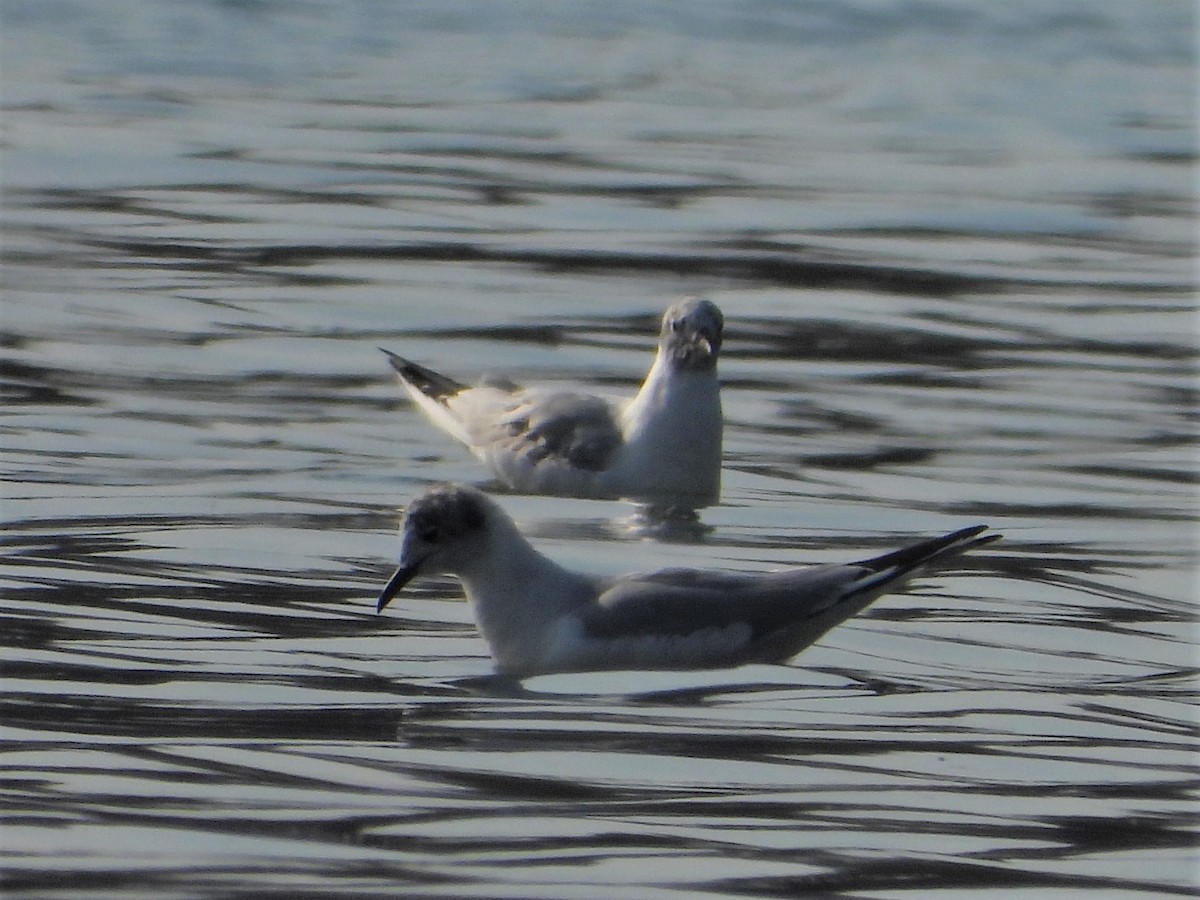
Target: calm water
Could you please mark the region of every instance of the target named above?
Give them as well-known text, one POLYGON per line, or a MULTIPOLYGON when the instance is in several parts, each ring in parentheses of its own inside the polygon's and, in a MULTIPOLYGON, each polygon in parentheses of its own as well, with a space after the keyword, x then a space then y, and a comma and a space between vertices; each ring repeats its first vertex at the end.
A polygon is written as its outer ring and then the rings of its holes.
POLYGON ((1196 454, 1194 25, 1191 2, 545 2, 6 2, 3 17, 3 541, 0 725, 0 886, 12 897, 390 896, 505 897, 1074 897, 1191 894, 1196 888, 1196 454), (482 470, 402 401, 378 345, 468 379, 489 371, 565 385, 592 382, 632 391, 649 362, 658 312, 686 292, 710 295, 727 313, 725 491, 702 542, 646 540, 623 504, 508 496, 504 505, 553 557, 595 572, 694 564, 733 570, 843 560, 980 520, 1008 538, 845 624, 789 665, 716 672, 555 676, 527 681, 523 695, 486 690, 487 656, 454 583, 426 580, 378 618, 372 600, 393 562, 397 508, 431 480, 485 481, 482 470))

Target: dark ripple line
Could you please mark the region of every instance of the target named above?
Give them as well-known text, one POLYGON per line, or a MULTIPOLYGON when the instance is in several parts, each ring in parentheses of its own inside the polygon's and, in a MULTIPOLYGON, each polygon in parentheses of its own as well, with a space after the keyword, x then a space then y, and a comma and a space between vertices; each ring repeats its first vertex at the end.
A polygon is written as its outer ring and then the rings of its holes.
POLYGON ((286 245, 236 248, 176 241, 113 241, 86 239, 88 245, 151 257, 193 260, 221 266, 305 266, 327 260, 381 260, 427 262, 521 264, 556 272, 637 272, 708 277, 766 283, 790 287, 867 289, 892 294, 951 297, 967 293, 993 293, 1010 287, 1033 288, 1054 292, 1084 288, 1126 294, 1162 293, 1187 294, 1194 286, 1186 283, 1115 284, 1107 282, 1005 278, 917 268, 801 258, 796 252, 674 252, 642 253, 589 250, 582 251, 495 247, 459 241, 379 245, 286 245))
POLYGON ((833 872, 812 875, 768 876, 728 879, 711 882, 705 887, 732 895, 793 898, 814 896, 829 897, 848 895, 853 892, 887 890, 919 891, 924 890, 981 889, 991 892, 1004 889, 1018 890, 1059 888, 1105 890, 1140 890, 1190 896, 1195 896, 1193 889, 1135 878, 1109 877, 1032 871, 1015 868, 1009 858, 1003 866, 974 862, 928 858, 899 858, 865 861, 857 858, 850 867, 844 859, 824 853, 833 872))
MULTIPOLYGON (((154 242, 89 240, 90 245, 149 257, 200 260, 223 266, 306 266, 315 262, 333 260, 378 260, 463 263, 481 262, 522 264, 552 271, 630 271, 676 275, 694 275, 804 287, 836 287, 870 289, 887 293, 947 297, 969 292, 993 292, 1002 283, 994 278, 921 269, 803 259, 784 254, 627 253, 490 247, 464 242, 426 243, 387 245, 294 245, 236 248, 172 241, 154 242)), ((1058 282, 1044 286, 1062 287, 1058 282)))
POLYGON ((213 741, 262 739, 295 740, 394 741, 403 712, 388 705, 331 707, 315 706, 216 709, 182 706, 177 703, 148 703, 91 696, 66 697, 54 694, 30 694, 0 698, 0 719, 10 727, 46 731, 144 739, 189 738, 213 741))
MULTIPOLYGON (((203 896, 245 900, 280 897, 290 900, 323 900, 329 896, 328 889, 339 885, 348 892, 342 896, 394 898, 397 887, 466 883, 462 875, 446 876, 421 868, 382 860, 366 862, 295 856, 280 869, 278 864, 265 876, 261 859, 238 865, 225 863, 212 865, 184 864, 172 869, 113 868, 50 867, 13 873, 0 872, 0 892, 7 896, 29 896, 46 891, 62 891, 77 895, 107 890, 107 896, 162 898, 203 896), (363 881, 375 883, 375 889, 363 888, 363 881), (289 876, 281 885, 276 879, 285 874, 289 876)), ((481 900, 485 894, 475 894, 481 900)))

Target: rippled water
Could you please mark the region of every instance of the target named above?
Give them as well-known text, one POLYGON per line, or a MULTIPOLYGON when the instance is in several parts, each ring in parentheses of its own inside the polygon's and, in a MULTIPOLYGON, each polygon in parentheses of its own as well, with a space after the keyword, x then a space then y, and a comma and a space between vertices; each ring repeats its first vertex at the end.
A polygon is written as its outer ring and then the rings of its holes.
POLYGON ((4 4, 3 417, 5 544, 0 634, 0 884, 12 897, 419 895, 517 897, 1171 895, 1195 890, 1195 272, 1193 7, 1188 2, 683 3, 71 3, 4 4), (727 313, 725 490, 702 542, 661 543, 636 533, 626 504, 508 496, 503 503, 548 554, 601 572, 687 564, 739 569, 843 560, 981 520, 1007 539, 877 605, 786 665, 703 673, 608 673, 530 679, 521 692, 488 689, 486 650, 452 581, 423 581, 379 618, 372 600, 391 566, 398 507, 431 480, 486 481, 479 467, 400 399, 379 344, 468 380, 488 370, 567 386, 589 381, 632 391, 649 362, 658 312, 685 291, 710 295, 727 313))

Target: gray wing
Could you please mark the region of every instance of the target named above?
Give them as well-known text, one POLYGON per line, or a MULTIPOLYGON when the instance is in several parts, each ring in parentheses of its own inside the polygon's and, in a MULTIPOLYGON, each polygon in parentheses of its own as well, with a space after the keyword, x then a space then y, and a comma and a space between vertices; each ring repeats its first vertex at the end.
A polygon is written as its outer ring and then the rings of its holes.
POLYGON ((534 465, 550 460, 558 460, 573 468, 594 472, 608 469, 623 440, 612 406, 602 398, 578 393, 525 391, 513 395, 511 406, 492 423, 482 441, 515 455, 534 465))
POLYGON ((550 477, 550 483, 542 487, 555 487, 555 477, 569 479, 558 487, 569 488, 581 476, 603 471, 610 467, 623 439, 614 406, 599 396, 524 388, 506 379, 487 377, 473 388, 383 349, 404 387, 435 423, 468 445, 512 486, 539 485, 539 478, 550 477))
MULTIPOLYGON (((672 644, 684 651, 690 635, 706 647, 703 664, 782 660, 788 658, 861 607, 853 603, 843 614, 842 602, 857 581, 871 573, 857 565, 839 565, 753 576, 673 569, 617 580, 579 615, 587 637, 618 642, 653 638, 678 639, 672 644), (713 658, 713 634, 722 635, 720 659, 713 658)), ((668 667, 680 661, 662 660, 668 667)))
POLYGON ((898 588, 924 566, 1000 539, 998 535, 984 533, 986 526, 972 526, 857 563, 788 570, 760 576, 669 570, 614 581, 580 617, 586 634, 599 640, 635 642, 659 638, 659 648, 674 647, 678 654, 675 661, 699 665, 785 661, 844 620, 866 608, 885 591, 898 588))

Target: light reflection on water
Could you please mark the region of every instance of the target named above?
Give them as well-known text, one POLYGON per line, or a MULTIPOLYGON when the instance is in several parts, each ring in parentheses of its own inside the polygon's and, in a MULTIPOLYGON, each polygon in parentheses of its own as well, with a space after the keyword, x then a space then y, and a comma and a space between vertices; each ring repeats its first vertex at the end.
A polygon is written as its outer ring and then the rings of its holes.
MULTIPOLYGON (((85 40, 31 5, 20 18, 29 42, 5 74, 13 167, 6 201, 3 342, 5 497, 2 881, 13 895, 395 892, 464 896, 879 895, 1032 891, 1187 892, 1194 835, 1195 357, 1192 310, 1190 145, 1170 103, 1186 92, 1164 28, 1137 20, 1148 51, 1119 57, 1130 93, 1097 95, 1096 135, 1041 94, 1026 131, 946 133, 923 150, 917 134, 938 132, 937 105, 882 88, 871 36, 850 41, 838 91, 779 115, 796 97, 761 74, 731 81, 714 55, 710 85, 743 86, 721 117, 692 82, 706 55, 640 82, 623 70, 654 65, 647 30, 626 34, 616 76, 584 53, 549 100, 552 66, 515 78, 462 89, 435 64, 425 106, 380 99, 388 77, 420 60, 367 63, 346 83, 302 79, 273 95, 250 72, 218 84, 180 68, 156 94, 143 78, 153 65, 81 59, 72 80, 28 60, 44 40, 85 40), (686 564, 742 569, 842 560, 955 526, 985 520, 1007 538, 844 625, 791 664, 725 672, 562 675, 499 686, 453 582, 423 582, 382 618, 371 607, 395 549, 396 508, 431 480, 485 481, 479 467, 404 404, 376 347, 381 343, 466 380, 486 371, 631 391, 647 367, 660 308, 682 291, 704 291, 725 309, 726 488, 702 539, 665 543, 639 537, 623 504, 508 496, 502 502, 541 546, 569 565, 603 572, 686 564), (1137 125, 1120 125, 1113 111, 1138 96, 1155 105, 1137 125)), ((688 19, 671 46, 722 46, 713 21, 688 19)), ((1104 59, 1105 45, 1070 30, 1045 39, 1104 59)), ((798 50, 755 44, 769 73, 798 50)), ((1101 4, 1096 34, 1124 22, 1128 13, 1101 4)), ((202 15, 240 21, 246 10, 218 3, 202 15)), ((475 64, 502 67, 512 47, 475 64)))

